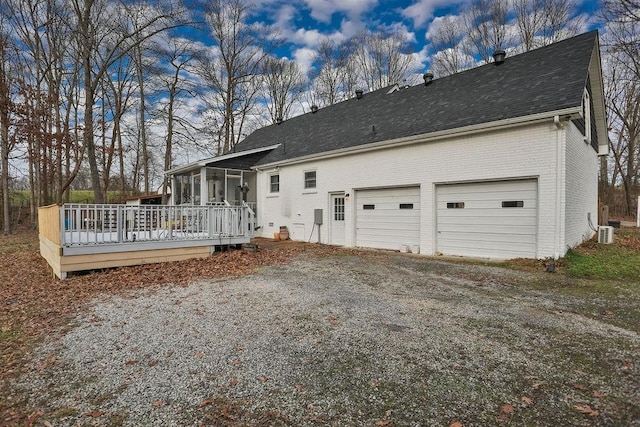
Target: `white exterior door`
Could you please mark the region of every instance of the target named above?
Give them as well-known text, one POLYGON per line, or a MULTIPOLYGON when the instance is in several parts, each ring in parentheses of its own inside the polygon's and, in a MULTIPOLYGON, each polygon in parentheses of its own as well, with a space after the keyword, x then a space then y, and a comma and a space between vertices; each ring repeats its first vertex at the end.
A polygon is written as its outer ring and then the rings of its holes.
POLYGON ((413 252, 419 252, 420 230, 420 187, 405 187, 403 188, 391 188, 368 190, 360 190, 356 192, 356 246, 386 249, 399 250, 404 246, 413 252))
POLYGON ((437 203, 437 251, 442 254, 489 258, 506 259, 522 257, 535 258, 537 237, 537 180, 531 179, 507 181, 444 185, 438 186, 436 191, 437 203))
POLYGON ((337 245, 345 245, 345 196, 343 192, 342 194, 332 194, 330 198, 330 237, 329 235, 330 244, 337 245))

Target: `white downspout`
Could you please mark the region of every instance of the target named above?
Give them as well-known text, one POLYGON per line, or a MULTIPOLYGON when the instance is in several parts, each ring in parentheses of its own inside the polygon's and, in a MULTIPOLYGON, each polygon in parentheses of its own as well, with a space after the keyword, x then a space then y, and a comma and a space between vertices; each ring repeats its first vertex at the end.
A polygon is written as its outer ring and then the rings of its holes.
POLYGON ((562 214, 561 210, 562 204, 562 187, 564 167, 564 133, 565 123, 561 121, 559 115, 554 116, 554 121, 557 131, 556 154, 556 190, 555 213, 555 231, 554 254, 554 259, 556 260, 560 257, 562 236, 561 237, 562 221, 562 214))

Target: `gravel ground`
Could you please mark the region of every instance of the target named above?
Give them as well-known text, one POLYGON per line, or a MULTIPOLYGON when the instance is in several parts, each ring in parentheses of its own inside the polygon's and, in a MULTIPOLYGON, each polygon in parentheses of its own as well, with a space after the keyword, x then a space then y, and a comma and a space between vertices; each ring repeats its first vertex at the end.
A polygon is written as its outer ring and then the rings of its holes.
POLYGON ((101 298, 60 337, 38 348, 34 369, 16 385, 31 394, 31 404, 47 412, 38 421, 45 425, 123 425, 130 426, 207 425, 341 425, 404 426, 443 425, 459 422, 465 425, 640 425, 640 336, 635 332, 590 319, 568 309, 581 303, 546 291, 525 290, 516 284, 533 279, 524 273, 483 266, 449 264, 422 258, 389 254, 384 256, 333 256, 295 261, 283 266, 265 268, 252 276, 198 283, 184 287, 168 285, 119 297, 101 298))

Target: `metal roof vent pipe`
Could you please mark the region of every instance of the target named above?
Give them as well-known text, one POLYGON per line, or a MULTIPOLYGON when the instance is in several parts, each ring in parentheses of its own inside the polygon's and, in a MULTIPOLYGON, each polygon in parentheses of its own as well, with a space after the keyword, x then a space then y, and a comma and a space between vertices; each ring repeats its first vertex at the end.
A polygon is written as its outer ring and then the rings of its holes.
POLYGON ((504 63, 506 57, 506 53, 505 51, 500 49, 501 50, 496 50, 493 54, 494 62, 496 66, 501 64, 504 63))
POLYGON ((277 117, 276 120, 276 124, 279 125, 283 122, 283 121, 282 117, 277 117))
POLYGON ((433 81, 434 75, 432 72, 428 71, 423 76, 425 86, 427 86, 433 81))
POLYGON ((363 90, 361 89, 356 89, 355 94, 357 99, 361 99, 363 96, 363 90))
POLYGON ((315 114, 318 110, 318 106, 316 105, 311 105, 311 112, 315 114))

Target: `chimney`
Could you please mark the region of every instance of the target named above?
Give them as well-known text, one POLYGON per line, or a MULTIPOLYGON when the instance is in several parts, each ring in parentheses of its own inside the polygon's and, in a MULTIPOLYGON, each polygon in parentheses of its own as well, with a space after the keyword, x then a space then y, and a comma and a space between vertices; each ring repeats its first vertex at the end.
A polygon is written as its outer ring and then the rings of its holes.
POLYGON ((425 86, 429 85, 432 81, 434 77, 433 73, 429 71, 427 71, 423 76, 425 86))
POLYGON ((318 106, 316 105, 312 105, 311 108, 311 112, 315 114, 318 110, 318 106))
POLYGON ((357 99, 361 99, 363 96, 363 90, 361 89, 356 89, 355 94, 357 99))
POLYGON ((504 50, 498 49, 500 50, 496 50, 493 54, 494 62, 496 66, 502 64, 505 60, 506 56, 506 52, 504 50))

